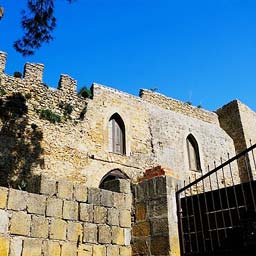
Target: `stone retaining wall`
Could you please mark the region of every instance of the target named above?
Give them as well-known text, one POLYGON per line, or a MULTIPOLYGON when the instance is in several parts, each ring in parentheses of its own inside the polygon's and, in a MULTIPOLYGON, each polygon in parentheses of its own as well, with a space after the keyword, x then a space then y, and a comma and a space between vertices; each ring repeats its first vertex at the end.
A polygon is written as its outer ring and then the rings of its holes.
POLYGON ((120 193, 94 188, 88 188, 83 184, 74 184, 70 182, 50 180, 46 178, 42 178, 39 186, 40 194, 34 194, 23 191, 0 187, 0 256, 66 256, 121 256, 131 255, 130 238, 131 240, 131 206, 132 198, 129 189, 126 189, 125 193, 120 193))

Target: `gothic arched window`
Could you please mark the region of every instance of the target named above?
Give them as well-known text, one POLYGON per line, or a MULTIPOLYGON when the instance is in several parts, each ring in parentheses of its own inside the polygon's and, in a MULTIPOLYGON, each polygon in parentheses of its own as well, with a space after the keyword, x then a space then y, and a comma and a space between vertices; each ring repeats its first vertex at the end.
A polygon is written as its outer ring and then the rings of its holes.
POLYGON ((123 121, 119 114, 115 113, 116 114, 112 115, 109 121, 109 151, 115 153, 124 155, 126 153, 125 146, 125 126, 123 121))
POLYGON ((188 158, 189 164, 189 169, 192 171, 201 171, 201 169, 200 158, 198 145, 196 140, 192 134, 191 134, 187 137, 186 141, 187 145, 188 158))

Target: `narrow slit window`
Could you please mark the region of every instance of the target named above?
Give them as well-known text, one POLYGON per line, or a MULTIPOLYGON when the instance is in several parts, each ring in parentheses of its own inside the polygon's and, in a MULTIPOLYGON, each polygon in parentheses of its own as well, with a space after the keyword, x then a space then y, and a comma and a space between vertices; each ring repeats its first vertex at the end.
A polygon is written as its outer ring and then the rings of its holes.
POLYGON ((186 140, 187 144, 188 159, 189 163, 189 169, 192 171, 201 171, 201 167, 200 160, 199 150, 197 142, 193 135, 190 134, 187 138, 186 140))
POLYGON ((124 123, 121 117, 116 113, 110 118, 109 123, 109 148, 110 152, 117 153, 115 154, 120 154, 124 155, 125 153, 125 128, 124 123))

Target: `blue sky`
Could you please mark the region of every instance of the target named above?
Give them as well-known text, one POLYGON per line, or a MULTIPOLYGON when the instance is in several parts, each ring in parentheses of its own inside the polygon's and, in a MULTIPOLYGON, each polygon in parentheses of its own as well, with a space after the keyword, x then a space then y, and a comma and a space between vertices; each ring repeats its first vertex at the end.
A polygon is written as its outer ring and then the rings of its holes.
POLYGON ((78 0, 70 6, 63 0, 55 0, 57 23, 57 27, 54 33, 54 41, 38 50, 34 56, 25 58, 16 53, 12 46, 13 42, 23 34, 20 25, 20 10, 25 7, 26 0, 1 0, 0 4, 5 7, 5 15, 0 24, 1 37, 0 42, 0 50, 8 52, 8 59, 6 71, 9 75, 16 71, 22 71, 24 62, 36 62, 45 64, 44 82, 56 88, 60 73, 68 74, 78 80, 79 87, 86 85, 90 87, 93 81, 137 95, 140 88, 150 88, 157 87, 159 92, 171 97, 184 101, 191 101, 195 106, 200 105, 209 110, 215 110, 233 99, 239 99, 256 111, 255 91, 256 73, 256 1, 250 0, 151 0, 78 0))

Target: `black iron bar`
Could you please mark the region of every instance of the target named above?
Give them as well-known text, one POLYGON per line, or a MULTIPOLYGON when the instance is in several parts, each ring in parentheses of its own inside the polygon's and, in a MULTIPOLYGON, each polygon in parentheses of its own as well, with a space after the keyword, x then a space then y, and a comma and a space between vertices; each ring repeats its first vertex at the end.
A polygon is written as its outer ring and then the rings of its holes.
MULTIPOLYGON (((217 187, 218 192, 220 203, 220 209, 223 209, 223 204, 220 190, 219 183, 218 175, 217 171, 215 172, 217 187)), ((224 228, 226 227, 225 216, 224 218, 224 213, 225 212, 221 211, 222 220, 224 228)), ((224 230, 225 238, 227 238, 227 232, 225 228, 224 230)), ((216 169, 216 163, 214 160, 214 165, 216 169)))
MULTIPOLYGON (((223 166, 222 171, 223 181, 225 189, 225 193, 226 197, 228 210, 229 214, 230 222, 231 226, 233 226, 232 214, 231 212, 229 200, 229 197, 226 184, 226 179, 224 171, 224 167, 223 166)), ((222 165, 222 156, 220 159, 222 165)))
MULTIPOLYGON (((256 171, 256 162, 254 154, 254 153, 253 149, 251 152, 252 154, 254 166, 254 171, 256 171)), ((250 146, 252 146, 252 143, 250 139, 250 146)), ((252 178, 254 178, 253 175, 252 173, 252 178)))
MULTIPOLYGON (((194 203, 194 199, 193 201, 194 196, 192 196, 192 186, 190 186, 190 192, 192 207, 193 218, 194 226, 195 233, 196 243, 196 248, 198 253, 199 251, 199 245, 198 236, 196 220, 195 214, 194 203)), ((189 183, 191 183, 190 176, 189 178, 189 183)))
MULTIPOLYGON (((216 210, 214 197, 212 187, 211 176, 209 176, 209 182, 211 193, 212 203, 213 205, 214 217, 216 229, 216 233, 217 237, 218 246, 220 246, 220 242, 219 233, 218 224, 216 210)), ((209 170, 209 165, 208 168, 209 170)))
POLYGON ((198 191, 198 187, 197 182, 195 186, 196 186, 197 197, 199 212, 200 223, 201 227, 202 235, 203 242, 204 252, 206 252, 206 248, 205 239, 204 229, 202 215, 200 200, 200 199, 198 191))
MULTIPOLYGON (((194 251, 193 250, 192 245, 191 233, 190 220, 188 206, 186 191, 184 191, 185 199, 186 215, 188 225, 189 241, 190 252, 194 251)), ((185 185, 185 179, 184 181, 184 187, 185 185)))
POLYGON ((205 190, 204 180, 202 180, 203 192, 204 196, 205 208, 206 212, 205 212, 206 214, 208 227, 208 231, 210 240, 211 250, 213 250, 213 247, 212 234, 210 230, 211 227, 210 226, 209 212, 208 207, 207 199, 206 195, 205 190))
POLYGON ((252 199, 254 210, 256 213, 256 209, 255 198, 254 193, 252 185, 252 181, 253 182, 251 178, 251 173, 249 169, 248 156, 248 155, 247 153, 244 157, 246 166, 247 173, 249 180, 249 185, 252 198, 252 199), (250 174, 250 178, 249 176, 250 174))
MULTIPOLYGON (((231 163, 227 164, 229 165, 230 174, 232 183, 233 190, 235 199, 235 203, 237 211, 239 222, 240 220, 240 214, 238 202, 237 196, 236 189, 233 176, 231 165, 231 163)), ((228 160, 229 158, 229 152, 228 154, 228 160)))

